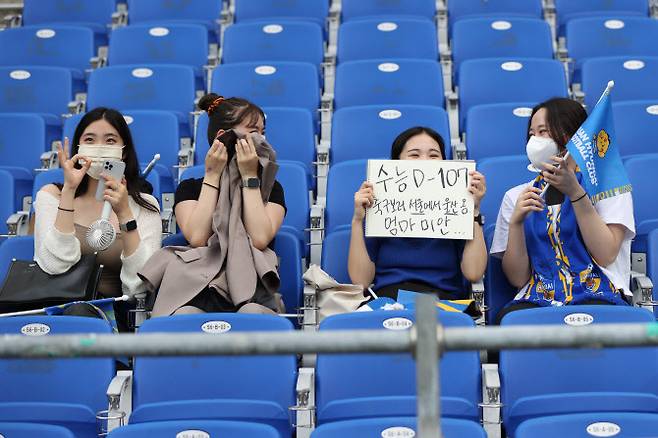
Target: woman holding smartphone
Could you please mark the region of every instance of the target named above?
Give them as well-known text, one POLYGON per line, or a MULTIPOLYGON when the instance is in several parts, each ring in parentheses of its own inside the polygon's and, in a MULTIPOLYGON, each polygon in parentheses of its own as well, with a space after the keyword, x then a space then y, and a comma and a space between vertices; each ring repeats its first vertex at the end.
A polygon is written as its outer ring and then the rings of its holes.
MULTIPOLYGON (((116 297, 124 294, 133 295, 147 291, 146 287, 136 273, 161 245, 161 235, 162 229, 158 203, 154 197, 143 192, 146 183, 140 177, 138 161, 129 128, 122 115, 116 110, 105 108, 96 108, 85 115, 80 121, 75 131, 70 154, 68 138, 58 149, 59 166, 64 170, 64 185, 50 184, 41 188, 34 203, 35 217, 35 260, 44 271, 50 274, 60 274, 66 272, 79 261, 82 255, 95 252, 86 243, 86 233, 89 225, 100 217, 104 201, 111 204, 112 212, 109 219, 117 232, 117 238, 107 250, 97 253, 97 263, 104 265, 98 288, 99 297, 116 297), (119 160, 125 163, 124 177, 119 181, 104 173, 103 163, 108 160, 119 160), (96 200, 96 190, 102 179, 105 184, 103 201, 96 200)), ((117 322, 120 330, 128 328, 126 309, 117 309, 117 322)), ((79 315, 80 310, 73 307, 68 311, 79 315)))

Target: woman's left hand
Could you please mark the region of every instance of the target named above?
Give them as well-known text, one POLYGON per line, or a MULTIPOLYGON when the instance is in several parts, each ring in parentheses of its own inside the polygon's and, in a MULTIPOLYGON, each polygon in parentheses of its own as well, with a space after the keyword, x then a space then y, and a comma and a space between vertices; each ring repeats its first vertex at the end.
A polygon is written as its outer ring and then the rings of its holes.
POLYGON ((125 177, 120 182, 109 175, 103 174, 101 176, 105 181, 106 188, 104 192, 104 200, 109 202, 118 218, 120 223, 124 223, 132 219, 132 213, 130 209, 128 200, 129 198, 125 177))
POLYGON ((246 139, 238 139, 236 143, 236 155, 238 167, 242 178, 250 178, 258 176, 258 168, 259 162, 254 143, 250 135, 247 135, 246 139))
POLYGON ((582 195, 584 191, 577 179, 573 170, 568 167, 567 159, 557 156, 551 156, 552 163, 544 163, 542 174, 547 183, 559 190, 562 193, 572 199, 582 195))
POLYGON ((474 200, 474 211, 476 215, 479 213, 480 203, 486 192, 486 180, 483 174, 477 171, 471 171, 469 174, 470 178, 471 176, 470 185, 468 189, 473 196, 474 200))

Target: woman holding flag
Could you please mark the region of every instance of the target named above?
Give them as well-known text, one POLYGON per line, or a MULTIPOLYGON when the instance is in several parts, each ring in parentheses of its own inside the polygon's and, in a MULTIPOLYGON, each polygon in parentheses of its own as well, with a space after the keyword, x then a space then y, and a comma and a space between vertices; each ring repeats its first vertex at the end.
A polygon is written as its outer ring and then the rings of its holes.
POLYGON ((571 144, 579 139, 592 139, 584 144, 595 154, 605 154, 611 145, 609 133, 602 129, 598 130, 598 135, 588 135, 583 128, 588 115, 579 103, 565 98, 555 98, 539 104, 533 109, 529 124, 526 150, 531 163, 529 168, 539 173, 534 180, 508 190, 501 204, 491 250, 492 254, 502 257, 502 267, 510 283, 520 290, 515 298, 497 316, 498 323, 509 312, 525 308, 579 304, 627 304, 631 296, 629 289, 630 273, 630 243, 635 234, 632 197, 629 191, 619 190, 612 196, 592 202, 593 193, 588 193, 585 179, 591 172, 584 173, 566 150, 571 138, 577 133, 571 144))

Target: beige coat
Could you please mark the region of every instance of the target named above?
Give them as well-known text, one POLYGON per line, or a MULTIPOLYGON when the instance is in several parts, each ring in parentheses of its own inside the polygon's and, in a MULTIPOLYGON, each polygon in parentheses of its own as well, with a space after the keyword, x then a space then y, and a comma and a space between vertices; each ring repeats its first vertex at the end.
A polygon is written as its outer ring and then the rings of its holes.
MULTIPOLYGON (((277 270, 277 256, 271 249, 259 250, 253 246, 242 221, 242 190, 240 186, 241 179, 236 160, 232 159, 222 174, 220 181, 220 191, 216 209, 213 215, 213 235, 209 238, 207 246, 195 248, 184 246, 165 247, 154 254, 139 273, 151 291, 159 290, 151 316, 170 315, 188 302, 209 285, 236 305, 250 300, 253 296, 259 279, 270 294, 278 291, 280 282, 277 270)), ((268 200, 278 168, 275 154, 270 145, 264 142, 257 142, 256 150, 262 167, 261 182, 261 194, 264 201, 268 200)))

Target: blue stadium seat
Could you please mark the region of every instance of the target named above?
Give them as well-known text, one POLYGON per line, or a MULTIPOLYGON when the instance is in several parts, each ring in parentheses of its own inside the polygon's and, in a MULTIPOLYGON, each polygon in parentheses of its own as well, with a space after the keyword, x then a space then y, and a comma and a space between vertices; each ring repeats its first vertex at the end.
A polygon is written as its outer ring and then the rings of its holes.
MULTIPOLYGON (((654 284, 653 295, 654 301, 658 301, 658 287, 655 286, 658 284, 658 226, 655 229, 649 232, 647 240, 648 241, 647 246, 648 246, 647 253, 647 274, 654 284)), ((654 308, 654 313, 658 320, 658 308, 654 308)))
POLYGON ((595 16, 607 16, 611 18, 615 16, 619 17, 632 16, 648 16, 648 4, 646 0, 581 0, 577 1, 567 0, 555 0, 555 5, 557 17, 558 36, 564 35, 564 30, 566 23, 575 18, 595 16))
POLYGON ((510 18, 486 18, 460 19, 454 26, 452 33, 452 43, 451 47, 453 60, 455 67, 455 78, 458 79, 458 70, 462 62, 469 59, 486 58, 517 57, 553 59, 553 44, 550 26, 546 21, 529 18, 518 17, 510 18))
MULTIPOLYGON (((312 432, 311 438, 333 438, 337 437, 346 438, 378 437, 382 436, 386 437, 405 436, 411 437, 416 436, 416 419, 412 417, 394 417, 390 418, 376 418, 372 419, 340 421, 321 425, 312 432)), ((486 434, 480 425, 472 421, 449 418, 442 418, 440 424, 444 438, 457 438, 461 437, 476 438, 485 438, 486 434)))
MULTIPOLYGON (((493 324, 500 310, 514 298, 518 290, 508 282, 507 278, 502 268, 502 258, 493 255, 489 255, 484 279, 486 312, 486 320, 488 324, 493 324)), ((492 218, 491 223, 485 225, 484 234, 487 250, 490 250, 495 229, 495 219, 492 218)))
POLYGON ((485 158, 507 155, 517 155, 525 153, 525 147, 529 121, 531 112, 535 104, 531 102, 519 102, 517 103, 508 103, 477 105, 473 107, 468 111, 466 119, 466 139, 467 155, 469 159, 478 160, 485 158))
POLYGON ((72 78, 70 70, 59 67, 29 66, 31 67, 0 67, 0 112, 26 112, 43 114, 49 125, 61 125, 60 115, 68 113, 68 103, 73 99, 72 88, 72 78))
POLYGON ((0 244, 0 278, 3 282, 8 272, 13 259, 26 261, 33 260, 34 256, 34 236, 18 236, 6 239, 0 244))
POLYGON ((323 240, 322 247, 322 269, 340 283, 347 284, 351 283, 347 267, 351 230, 344 227, 340 229, 326 234, 323 240))
POLYGON ((658 165, 658 153, 654 154, 644 154, 628 157, 624 162, 624 166, 628 175, 633 188, 632 193, 636 235, 632 245, 633 252, 639 252, 646 253, 646 242, 647 234, 653 229, 658 227, 658 212, 655 206, 655 170, 658 165))
POLYGON ((658 99, 658 83, 654 80, 658 74, 658 57, 625 57, 615 57, 590 59, 583 63, 582 70, 582 90, 585 94, 585 101, 588 111, 591 111, 606 87, 609 80, 615 80, 615 86, 611 94, 613 101, 617 102, 629 100, 650 99, 658 99))
MULTIPOLYGON (((3 389, 0 395, 0 421, 52 424, 65 427, 78 437, 86 437, 97 436, 96 412, 106 409, 108 405, 106 391, 109 384, 115 373, 115 362, 113 358, 69 358, 65 359, 0 359, 0 384, 3 389)), ((106 321, 99 319, 68 316, 28 316, 26 317, 0 318, 0 333, 5 334, 34 336, 72 334, 112 334, 112 329, 106 321)))
POLYGON ((203 67, 208 61, 208 35, 205 28, 199 25, 185 24, 150 25, 144 24, 121 27, 113 31, 109 46, 108 61, 109 65, 171 64, 186 65, 195 69, 196 89, 205 89, 204 72, 203 67))
POLYGON ((82 92, 86 91, 85 71, 91 68, 90 61, 95 54, 93 33, 88 27, 56 25, 47 27, 41 26, 32 26, 8 29, 0 33, 0 45, 3 49, 0 53, 0 66, 51 66, 71 69, 75 92, 82 92))
POLYGON ((0 166, 11 166, 22 167, 32 171, 37 168, 41 168, 40 155, 50 148, 50 142, 58 138, 57 137, 46 139, 46 126, 43 118, 35 114, 21 113, 0 113, 0 153, 2 157, 0 161, 0 166))
POLYGON ((58 184, 63 184, 64 178, 63 169, 59 168, 55 168, 44 172, 40 172, 36 174, 31 190, 32 190, 32 196, 33 202, 36 198, 36 195, 41 188, 46 185, 55 183, 58 184))
POLYGON ((357 18, 361 18, 371 16, 386 16, 395 17, 408 16, 423 17, 432 21, 436 14, 436 2, 433 0, 395 0, 391 1, 371 0, 342 0, 342 15, 343 21, 348 21, 357 18))
POLYGON ((394 58, 399 59, 404 58, 438 60, 438 50, 437 33, 435 25, 428 20, 417 18, 400 18, 396 16, 355 20, 342 24, 339 29, 337 57, 338 62, 372 59, 394 58))
POLYGON ((311 22, 280 20, 273 18, 264 21, 239 23, 228 27, 224 33, 223 40, 222 63, 257 62, 263 63, 284 61, 307 62, 315 65, 319 68, 324 58, 323 30, 318 24, 311 22))
MULTIPOLYGON (((416 393, 415 362, 410 353, 380 354, 318 355, 316 370, 316 405, 318 424, 344 420, 379 417, 412 416, 416 414, 416 393)), ((481 394, 479 353, 473 351, 463 352, 448 352, 441 357, 441 411, 443 416, 478 421, 481 394)), ((365 329, 384 329, 392 319, 411 325, 415 320, 414 311, 384 311, 358 312, 329 316, 320 324, 320 331, 365 329)), ((437 320, 446 327, 475 328, 472 318, 462 313, 443 312, 437 311, 437 320)))
POLYGON ((182 136, 189 136, 189 112, 193 110, 194 95, 194 78, 193 69, 185 66, 171 65, 155 65, 150 64, 145 66, 111 66, 96 70, 90 75, 87 107, 92 108, 104 106, 121 110, 160 110, 172 112, 177 116, 182 136))
POLYGON ((304 285, 302 280, 303 270, 302 262, 303 252, 298 237, 294 234, 282 229, 276 234, 274 245, 274 249, 279 260, 279 266, 278 270, 281 282, 280 292, 282 296, 286 309, 286 313, 296 313, 302 304, 301 299, 304 285))
POLYGON ((277 62, 275 63, 244 63, 224 64, 217 67, 213 72, 212 76, 211 91, 226 96, 237 96, 245 98, 262 107, 289 107, 302 108, 308 110, 317 122, 317 111, 320 101, 320 87, 317 69, 309 63, 291 62, 277 62))
POLYGON ((465 18, 483 17, 492 18, 496 17, 505 18, 519 17, 542 18, 543 12, 542 0, 528 0, 524 1, 512 0, 489 0, 485 1, 477 0, 460 0, 456 1, 448 2, 448 12, 449 24, 451 29, 456 21, 465 18))
POLYGON ((460 118, 460 131, 465 131, 466 114, 471 107, 481 104, 516 102, 524 101, 529 102, 539 102, 554 97, 567 97, 567 84, 563 67, 559 61, 546 59, 520 58, 490 58, 464 61, 460 68, 459 104, 460 118))
POLYGON ((183 1, 159 0, 128 0, 129 24, 148 23, 162 25, 173 23, 188 24, 201 24, 207 28, 209 39, 216 42, 217 36, 218 22, 222 8, 222 0, 205 0, 183 1))
MULTIPOLYGON (((283 107, 275 108, 262 108, 266 115, 266 131, 267 139, 273 147, 279 160, 296 161, 303 163, 309 175, 309 182, 314 186, 315 180, 312 176, 314 172, 314 164, 316 151, 315 146, 315 136, 313 118, 308 111, 297 108, 287 108, 283 107)), ((209 148, 207 138, 208 115, 204 112, 199 116, 195 137, 195 164, 203 164, 209 148)))
POLYGON ((44 2, 40 0, 24 0, 22 21, 24 26, 59 24, 63 24, 88 27, 94 32, 96 46, 107 45, 107 34, 112 15, 116 9, 116 0, 96 0, 91 2, 72 0, 55 0, 44 2))
POLYGON ((354 210, 354 194, 359 188, 366 178, 367 164, 367 160, 354 160, 339 163, 330 167, 327 182, 327 197, 325 213, 325 231, 327 234, 341 227, 349 226, 354 210))
POLYGON ((191 421, 167 421, 142 424, 130 425, 113 430, 108 436, 108 438, 140 438, 148 436, 195 437, 207 436, 212 437, 216 436, 224 438, 243 438, 247 437, 270 438, 280 438, 279 434, 273 427, 262 424, 244 422, 224 421, 198 420, 191 421), (206 435, 199 434, 204 431, 206 435))
POLYGON ((616 102, 612 104, 617 142, 620 152, 624 156, 635 154, 654 153, 658 153, 658 143, 650 139, 658 138, 658 99, 654 100, 631 101, 625 102, 616 102))
POLYGON ((22 423, 0 422, 0 435, 9 438, 31 438, 35 437, 44 438, 76 438, 68 429, 59 426, 30 423, 22 423))
POLYGON ((298 238, 301 243, 308 243, 305 230, 309 227, 310 210, 308 178, 306 170, 302 164, 297 162, 278 161, 279 169, 276 178, 281 184, 284 190, 287 210, 287 212, 282 225, 283 229, 292 233, 298 238))
POLYGON ((190 243, 186 239, 182 232, 177 232, 179 233, 169 235, 162 239, 162 247, 169 246, 186 246, 190 243))
POLYGON ((0 168, 0 235, 7 233, 6 219, 15 212, 23 210, 23 201, 24 197, 30 196, 33 178, 32 171, 25 168, 4 166, 0 168))
POLYGON ((314 21, 324 28, 326 19, 329 11, 329 2, 325 0, 289 0, 282 2, 279 0, 235 0, 235 18, 236 22, 248 21, 249 20, 294 19, 310 21, 314 21))
POLYGON ((452 157, 452 150, 450 144, 450 133, 447 113, 439 107, 408 105, 371 105, 348 107, 337 110, 334 114, 332 122, 331 161, 337 163, 348 160, 363 159, 389 158, 392 143, 398 135, 407 129, 416 126, 423 126, 432 128, 440 134, 444 140, 447 160, 452 157))
POLYGON ((551 438, 559 436, 571 437, 582 436, 618 436, 632 438, 642 438, 652 431, 658 430, 658 414, 619 412, 596 412, 594 413, 562 415, 538 418, 523 422, 517 429, 516 438, 551 438))
POLYGON ((575 18, 570 20, 566 27, 567 48, 569 57, 575 61, 574 82, 579 82, 579 71, 583 63, 590 58, 620 56, 633 57, 658 56, 658 47, 651 42, 658 39, 658 21, 645 17, 604 17, 575 18))
MULTIPOLYGON (((297 371, 295 354, 272 356, 196 357, 170 357, 136 358, 134 365, 133 411, 129 421, 134 424, 158 421, 205 420, 222 419, 238 421, 242 420, 268 424, 276 428, 282 436, 291 436, 288 408, 294 405, 294 390, 297 371)), ((138 334, 170 332, 213 333, 208 336, 221 336, 222 332, 289 331, 293 328, 289 321, 278 316, 223 313, 219 314, 187 315, 149 319, 140 328, 138 334)))
POLYGON ((407 104, 437 106, 444 107, 444 95, 442 74, 440 64, 436 61, 412 59, 391 59, 389 60, 372 60, 344 62, 338 65, 336 71, 335 94, 335 108, 338 109, 349 106, 362 105, 392 105, 407 104))
MULTIPOLYGON (((658 388, 655 384, 658 379, 658 348, 654 347, 625 348, 502 350, 500 354, 501 395, 503 406, 503 419, 508 434, 515 437, 515 429, 522 421, 543 416, 592 412, 658 412, 658 388), (642 372, 626 373, 622 371, 631 363, 642 364, 642 372)), ((507 327, 539 324, 564 325, 627 323, 654 323, 654 315, 647 310, 628 306, 615 306, 609 305, 587 306, 583 305, 529 309, 509 313, 503 318, 502 325, 507 327)))

